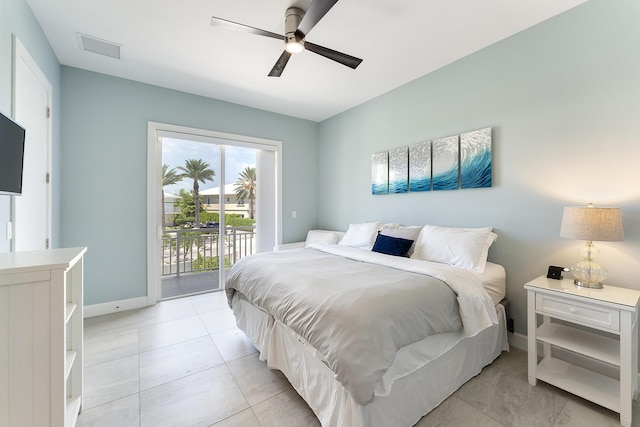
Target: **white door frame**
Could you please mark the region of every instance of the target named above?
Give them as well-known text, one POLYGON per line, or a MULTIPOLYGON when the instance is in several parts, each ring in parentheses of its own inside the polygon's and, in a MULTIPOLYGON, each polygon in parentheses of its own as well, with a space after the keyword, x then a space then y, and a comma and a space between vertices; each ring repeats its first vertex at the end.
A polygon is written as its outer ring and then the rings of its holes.
MULTIPOLYGON (((18 61, 22 62, 34 76, 38 82, 46 92, 46 105, 39 114, 46 120, 46 135, 44 143, 45 149, 45 171, 38 171, 43 173, 42 180, 46 182, 45 192, 46 194, 44 204, 38 204, 37 208, 44 210, 46 224, 44 240, 42 243, 42 248, 50 248, 51 242, 52 204, 51 186, 52 128, 51 112, 52 98, 52 85, 36 63, 18 37, 14 33, 13 40, 12 114, 14 118, 18 123, 26 121, 23 118, 17 117, 17 100, 19 96, 17 83, 19 70, 18 61)), ((14 237, 11 241, 10 247, 10 251, 16 251, 16 236, 19 240, 20 236, 15 233, 16 229, 15 225, 18 220, 16 217, 16 197, 24 197, 22 196, 11 196, 11 220, 13 223, 13 232, 14 237)), ((26 173, 28 169, 25 165, 24 172, 26 173)), ((30 130, 26 129, 27 135, 30 130)))
POLYGON ((161 140, 162 136, 197 141, 215 139, 231 141, 238 146, 244 146, 248 148, 260 148, 276 152, 276 244, 280 244, 282 240, 281 205, 282 142, 280 141, 233 134, 155 122, 149 121, 148 126, 147 188, 147 303, 151 305, 155 304, 161 294, 161 249, 160 240, 162 234, 161 201, 162 181, 161 140))

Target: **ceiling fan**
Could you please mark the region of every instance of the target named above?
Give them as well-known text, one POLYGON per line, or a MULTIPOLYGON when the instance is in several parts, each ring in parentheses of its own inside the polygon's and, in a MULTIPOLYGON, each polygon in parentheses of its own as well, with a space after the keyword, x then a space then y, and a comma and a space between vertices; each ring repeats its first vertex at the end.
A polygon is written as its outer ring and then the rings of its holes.
POLYGON ((268 75, 272 77, 280 77, 292 54, 301 52, 305 49, 354 69, 361 63, 361 59, 306 41, 306 35, 324 16, 338 0, 313 0, 306 12, 296 7, 291 7, 287 9, 285 17, 285 36, 217 17, 212 17, 210 25, 237 31, 255 34, 285 41, 285 48, 268 75))

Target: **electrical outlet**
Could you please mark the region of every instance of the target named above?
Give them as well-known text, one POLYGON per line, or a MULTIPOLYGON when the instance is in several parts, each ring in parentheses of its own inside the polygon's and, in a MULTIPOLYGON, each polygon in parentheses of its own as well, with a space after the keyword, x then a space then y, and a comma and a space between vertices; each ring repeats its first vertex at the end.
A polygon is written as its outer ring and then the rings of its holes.
POLYGON ((297 213, 296 211, 292 211, 292 219, 296 219, 297 217, 297 213))
POLYGON ((13 238, 13 226, 12 222, 7 222, 6 225, 6 240, 12 240, 13 238))

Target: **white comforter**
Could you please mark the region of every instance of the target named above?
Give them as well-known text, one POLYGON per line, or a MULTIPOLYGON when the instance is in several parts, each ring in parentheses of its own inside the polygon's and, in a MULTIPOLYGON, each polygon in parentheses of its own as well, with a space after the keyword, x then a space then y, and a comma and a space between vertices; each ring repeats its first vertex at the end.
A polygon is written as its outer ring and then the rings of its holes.
POLYGON ((477 279, 464 270, 440 264, 388 256, 365 250, 335 245, 313 245, 313 249, 301 249, 261 254, 244 258, 231 269, 226 284, 230 304, 234 293, 240 292, 255 305, 290 327, 319 351, 342 384, 359 404, 365 404, 372 399, 376 385, 391 365, 398 349, 434 334, 450 332, 464 327, 465 334, 471 336, 498 321, 491 300, 477 279))

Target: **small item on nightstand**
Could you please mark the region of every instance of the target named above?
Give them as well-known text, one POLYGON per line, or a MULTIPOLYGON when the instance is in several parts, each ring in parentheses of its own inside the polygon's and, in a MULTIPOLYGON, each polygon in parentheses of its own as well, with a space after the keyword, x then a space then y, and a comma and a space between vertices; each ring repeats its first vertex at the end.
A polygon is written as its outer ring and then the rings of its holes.
POLYGON ((560 280, 563 278, 562 273, 563 272, 568 272, 569 270, 568 268, 555 266, 549 266, 548 271, 548 273, 546 277, 552 279, 560 280))

